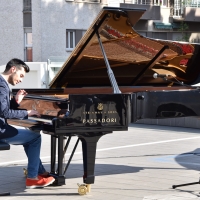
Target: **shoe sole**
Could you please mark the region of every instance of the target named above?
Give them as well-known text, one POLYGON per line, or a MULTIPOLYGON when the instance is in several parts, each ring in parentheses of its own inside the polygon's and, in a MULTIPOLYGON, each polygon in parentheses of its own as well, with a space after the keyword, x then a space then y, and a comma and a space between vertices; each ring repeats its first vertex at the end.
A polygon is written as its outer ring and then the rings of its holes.
POLYGON ((27 189, 42 188, 45 187, 51 184, 56 180, 54 178, 52 181, 44 185, 38 185, 26 186, 27 189))

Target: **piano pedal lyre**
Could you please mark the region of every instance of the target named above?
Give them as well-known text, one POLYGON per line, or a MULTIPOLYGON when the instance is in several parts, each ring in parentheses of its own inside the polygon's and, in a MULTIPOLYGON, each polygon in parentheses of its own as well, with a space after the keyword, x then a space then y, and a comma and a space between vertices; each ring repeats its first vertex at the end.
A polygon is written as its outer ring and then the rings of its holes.
POLYGON ((87 192, 88 194, 91 190, 91 184, 81 184, 81 185, 77 183, 77 184, 79 188, 78 189, 78 193, 81 195, 86 195, 87 192))
POLYGON ((24 175, 26 178, 28 174, 28 170, 25 168, 23 168, 24 175))

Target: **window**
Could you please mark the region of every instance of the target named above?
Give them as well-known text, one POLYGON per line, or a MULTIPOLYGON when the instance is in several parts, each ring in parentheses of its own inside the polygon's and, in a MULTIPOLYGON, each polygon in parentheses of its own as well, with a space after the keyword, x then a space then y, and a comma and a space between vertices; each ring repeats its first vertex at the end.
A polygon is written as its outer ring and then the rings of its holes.
POLYGON ((73 30, 70 29, 66 30, 66 50, 68 51, 72 51, 80 40, 84 34, 85 32, 85 30, 73 30))
POLYGON ((23 0, 23 11, 30 11, 32 10, 31 6, 32 8, 31 4, 31 0, 23 0))
POLYGON ((93 3, 101 3, 101 0, 65 0, 67 3, 68 1, 75 2, 80 2, 93 3))
POLYGON ((24 56, 25 59, 23 59, 27 62, 31 62, 33 61, 32 54, 32 32, 29 31, 31 30, 25 30, 24 37, 25 41, 24 56))
POLYGON ((26 27, 32 27, 32 19, 31 4, 31 0, 23 0, 23 26, 26 27))
POLYGON ((75 46, 75 31, 73 30, 67 30, 66 33, 66 50, 69 50, 70 51, 71 49, 72 51, 75 46))
POLYGON ((32 14, 30 13, 24 13, 23 16, 23 26, 27 28, 32 27, 32 14))

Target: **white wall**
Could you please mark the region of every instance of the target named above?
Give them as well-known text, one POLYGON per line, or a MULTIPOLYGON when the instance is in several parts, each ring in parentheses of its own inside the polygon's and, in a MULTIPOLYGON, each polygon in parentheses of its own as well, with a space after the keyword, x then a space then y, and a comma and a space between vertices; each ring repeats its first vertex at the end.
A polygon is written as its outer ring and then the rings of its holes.
POLYGON ((15 58, 24 59, 24 41, 23 22, 23 12, 22 14, 23 6, 23 0, 0 0, 0 65, 7 63, 10 59, 15 58))
MULTIPOLYGON (((10 85, 10 88, 14 88, 13 87, 16 89, 17 88, 23 89, 28 88, 46 88, 47 86, 47 63, 45 62, 38 62, 40 63, 34 62, 26 62, 26 63, 30 68, 30 72, 26 74, 25 78, 24 78, 22 83, 20 83, 15 86, 10 85)), ((6 65, 2 65, 1 67, 0 65, 0 72, 1 74, 4 70, 6 65)))
POLYGON ((161 5, 161 21, 164 23, 169 23, 170 9, 172 8, 162 7, 161 5))
POLYGON ((33 61, 41 61, 45 62, 51 56, 63 56, 67 58, 71 53, 66 51, 66 29, 80 29, 87 30, 90 25, 101 9, 105 5, 101 4, 91 3, 83 3, 67 2, 64 0, 32 0, 32 21, 33 43, 33 61))

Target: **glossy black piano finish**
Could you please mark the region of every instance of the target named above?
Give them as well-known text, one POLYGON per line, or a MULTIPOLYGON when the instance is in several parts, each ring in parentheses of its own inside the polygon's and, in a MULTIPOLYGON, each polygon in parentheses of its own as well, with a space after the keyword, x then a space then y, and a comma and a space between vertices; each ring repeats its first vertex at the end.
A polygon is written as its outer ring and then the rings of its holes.
POLYGON ((136 97, 135 102, 133 109, 135 110, 134 114, 135 116, 134 117, 135 121, 139 120, 140 119, 145 119, 149 118, 153 119, 158 118, 168 118, 183 117, 196 116, 200 116, 200 91, 199 89, 195 89, 191 90, 187 89, 189 90, 175 91, 154 91, 142 92, 138 92, 136 97))
MULTIPOLYGON (((88 95, 69 95, 69 99, 60 99, 60 103, 58 98, 48 98, 44 99, 43 97, 35 96, 30 96, 24 100, 21 104, 19 108, 22 109, 29 109, 33 108, 37 110, 41 115, 41 117, 31 117, 27 120, 17 120, 13 119, 9 121, 11 123, 16 122, 15 126, 16 125, 21 125, 25 123, 29 129, 33 129, 37 127, 37 124, 44 131, 51 132, 56 135, 70 133, 92 132, 107 131, 120 131, 128 129, 128 108, 130 105, 130 95, 126 94, 92 94, 88 95)), ((30 90, 25 90, 28 92, 30 90)))
POLYGON ((130 100, 130 96, 127 94, 96 94, 92 95, 69 95, 69 111, 68 116, 61 118, 57 118, 53 119, 54 132, 57 134, 62 134, 68 132, 72 133, 91 132, 98 132, 102 130, 105 131, 119 131, 128 129, 128 117, 127 113, 128 103, 130 100))

